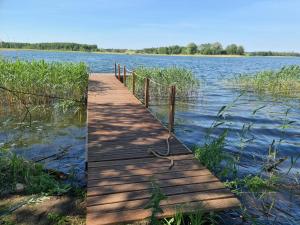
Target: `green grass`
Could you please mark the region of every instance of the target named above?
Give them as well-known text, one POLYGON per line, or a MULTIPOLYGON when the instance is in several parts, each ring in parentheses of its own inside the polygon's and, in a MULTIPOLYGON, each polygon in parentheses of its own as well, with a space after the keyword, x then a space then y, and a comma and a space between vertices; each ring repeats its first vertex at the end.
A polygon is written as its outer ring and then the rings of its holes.
POLYGON ((11 61, 3 59, 0 59, 0 88, 0 95, 1 93, 0 103, 12 105, 20 104, 35 105, 48 105, 60 102, 64 107, 68 107, 74 104, 74 102, 85 102, 87 94, 88 76, 88 67, 83 63, 62 63, 54 62, 48 63, 43 60, 30 62, 17 60, 18 61, 11 61), (4 90, 3 87, 10 90, 4 90))
POLYGON ((217 218, 219 217, 213 212, 205 212, 202 208, 202 206, 199 206, 198 210, 194 211, 190 213, 183 213, 183 209, 179 206, 176 210, 174 217, 170 218, 164 218, 161 224, 162 225, 203 225, 208 224, 213 225, 218 223, 217 218))
POLYGON ((249 74, 243 74, 238 76, 233 80, 231 82, 234 86, 239 88, 245 91, 252 91, 259 94, 270 94, 276 97, 300 97, 300 66, 286 66, 277 71, 263 71, 253 75, 249 74))
POLYGON ((17 184, 23 184, 24 188, 23 192, 27 194, 35 194, 46 193, 51 195, 56 194, 60 194, 65 193, 70 190, 70 186, 63 184, 52 176, 46 172, 41 164, 33 163, 25 160, 21 157, 9 151, 10 150, 0 149, 0 196, 7 193, 15 193, 17 184))
MULTIPOLYGON (((187 98, 196 94, 199 88, 200 84, 199 80, 195 76, 192 71, 184 68, 173 67, 167 68, 153 68, 139 67, 134 70, 136 74, 136 92, 139 96, 143 96, 144 88, 144 78, 150 78, 150 96, 159 98, 162 97, 167 97, 169 93, 169 88, 172 84, 176 86, 176 96, 178 97, 187 98)), ((130 89, 132 88, 131 75, 127 81, 128 86, 130 89)))

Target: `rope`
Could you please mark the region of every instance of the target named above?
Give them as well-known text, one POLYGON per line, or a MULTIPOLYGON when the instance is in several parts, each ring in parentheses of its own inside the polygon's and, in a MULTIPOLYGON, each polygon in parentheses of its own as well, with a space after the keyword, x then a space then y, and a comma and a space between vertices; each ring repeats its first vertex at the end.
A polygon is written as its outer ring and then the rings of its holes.
POLYGON ((168 157, 170 154, 170 148, 169 139, 171 138, 171 134, 170 133, 167 139, 166 138, 167 147, 167 151, 164 153, 150 149, 148 149, 148 152, 153 154, 155 156, 162 159, 166 159, 170 160, 169 169, 171 169, 174 165, 174 160, 172 158, 168 157))
POLYGON ((161 84, 151 79, 149 79, 150 81, 151 82, 157 85, 168 88, 168 86, 166 85, 161 84))
MULTIPOLYGON (((167 87, 168 89, 168 85, 164 85, 157 82, 149 78, 150 82, 152 82, 158 85, 163 87, 167 87)), ((126 67, 126 70, 127 72, 132 74, 134 71, 135 70, 131 70, 126 67)), ((141 78, 143 79, 146 78, 139 75, 139 74, 135 72, 135 74, 136 76, 141 78)), ((169 85, 175 85, 176 83, 176 82, 172 84, 169 85)))
POLYGON ((126 71, 129 73, 133 73, 133 70, 130 70, 126 68, 126 71))

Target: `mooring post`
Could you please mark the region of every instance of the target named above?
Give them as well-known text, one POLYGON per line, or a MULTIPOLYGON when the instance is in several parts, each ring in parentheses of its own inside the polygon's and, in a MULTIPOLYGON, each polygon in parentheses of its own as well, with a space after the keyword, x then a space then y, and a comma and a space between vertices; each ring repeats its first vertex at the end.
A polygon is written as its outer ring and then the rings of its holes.
POLYGON ((146 108, 148 108, 149 104, 149 78, 145 78, 144 81, 144 101, 145 101, 144 103, 146 108))
POLYGON ((175 101, 176 91, 176 87, 177 86, 173 85, 170 87, 169 100, 169 125, 168 123, 169 127, 169 131, 170 133, 174 131, 174 126, 175 110, 175 101))
POLYGON ((126 85, 126 67, 124 64, 123 78, 123 81, 125 87, 126 85))
POLYGON ((120 76, 121 76, 120 72, 121 74, 120 68, 120 64, 118 64, 118 78, 119 82, 121 79, 120 76))
POLYGON ((117 65, 115 61, 114 67, 115 77, 117 77, 117 65))
POLYGON ((133 70, 132 75, 132 92, 134 96, 135 94, 135 78, 136 80, 135 76, 135 72, 133 70))

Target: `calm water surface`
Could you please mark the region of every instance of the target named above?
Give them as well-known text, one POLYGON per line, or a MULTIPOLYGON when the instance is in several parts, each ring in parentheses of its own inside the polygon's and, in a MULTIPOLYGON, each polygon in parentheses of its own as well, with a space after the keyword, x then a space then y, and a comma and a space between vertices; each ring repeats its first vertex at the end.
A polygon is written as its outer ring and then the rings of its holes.
MULTIPOLYGON (((290 168, 290 157, 296 158, 300 153, 300 100, 288 98, 275 99, 270 96, 259 96, 253 93, 245 93, 241 96, 239 91, 232 88, 225 81, 241 73, 252 73, 263 70, 280 68, 287 65, 300 65, 300 58, 286 57, 253 57, 229 58, 162 56, 120 55, 85 53, 44 52, 40 51, 0 51, 0 56, 11 59, 56 61, 79 62, 83 61, 88 64, 91 72, 113 72, 113 65, 115 61, 121 64, 126 64, 130 69, 139 66, 165 67, 176 66, 191 69, 201 81, 201 86, 198 97, 191 102, 178 104, 176 110, 176 119, 175 134, 188 146, 205 143, 205 137, 209 127, 217 119, 216 114, 222 106, 232 104, 231 108, 226 112, 225 125, 214 130, 213 135, 218 136, 225 128, 229 129, 226 149, 229 153, 242 155, 239 165, 239 174, 257 173, 261 171, 268 158, 270 144, 274 141, 277 145, 277 158, 289 157, 278 168, 280 173, 284 173, 290 168), (243 126, 251 124, 250 132, 242 132, 243 126), (242 142, 252 139, 241 149, 242 142), (258 108, 262 108, 254 114, 253 112, 258 108), (290 124, 288 127, 283 125, 290 124)), ((71 115, 65 115, 66 118, 57 119, 54 115, 43 126, 41 132, 45 131, 48 135, 40 138, 40 143, 18 147, 15 150, 31 157, 37 154, 43 154, 50 146, 57 151, 62 148, 68 147, 71 154, 67 154, 63 160, 50 163, 48 165, 66 171, 79 166, 83 169, 84 136, 86 131, 85 123, 79 122, 77 118, 71 120, 65 119, 71 115), (62 124, 62 129, 55 129, 62 124), (53 143, 48 137, 53 136, 53 143), (45 125, 53 128, 48 130, 45 125)), ((294 196, 292 201, 288 195, 280 196, 281 207, 288 207, 291 216, 287 216, 284 212, 277 221, 280 224, 298 224, 300 218, 299 209, 300 211, 299 196, 294 196)), ((167 121, 164 103, 151 102, 151 109, 163 122, 167 121)), ((295 165, 287 177, 290 182, 297 183, 300 178, 300 159, 295 165)), ((0 131, 0 143, 5 141, 11 132, 0 131)), ((27 142, 31 138, 30 132, 27 137, 27 142)), ((5 120, 0 118, 0 122, 5 120)))

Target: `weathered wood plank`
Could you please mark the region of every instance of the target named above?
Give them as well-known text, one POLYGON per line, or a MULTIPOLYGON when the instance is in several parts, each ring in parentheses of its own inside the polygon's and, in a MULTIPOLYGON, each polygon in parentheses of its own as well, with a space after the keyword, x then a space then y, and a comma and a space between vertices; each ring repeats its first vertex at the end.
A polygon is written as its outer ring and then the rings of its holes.
MULTIPOLYGON (((133 183, 146 182, 150 180, 153 175, 152 173, 148 173, 150 174, 137 175, 121 176, 123 177, 115 176, 109 177, 108 175, 105 179, 105 177, 99 176, 96 173, 95 176, 90 176, 89 179, 89 187, 101 186, 106 185, 113 185, 120 184, 133 183)), ((176 171, 172 172, 155 174, 155 178, 161 180, 166 180, 171 179, 188 177, 201 176, 205 176, 210 174, 210 173, 206 168, 202 170, 183 171, 177 172, 176 171)))
MULTIPOLYGON (((96 205, 107 204, 117 202, 122 202, 130 200, 134 200, 148 198, 152 195, 151 194, 148 190, 137 190, 129 192, 115 193, 101 196, 101 199, 97 196, 88 196, 87 199, 87 204, 88 206, 92 205, 96 205)), ((223 189, 224 185, 219 181, 208 182, 210 183, 189 184, 180 186, 176 186, 166 187, 161 188, 161 191, 167 196, 184 193, 198 192, 205 191, 223 189)))
MULTIPOLYGON (((100 195, 113 193, 124 192, 128 192, 136 190, 151 190, 152 185, 150 181, 146 182, 140 183, 134 183, 118 185, 110 185, 98 187, 94 187, 88 188, 88 196, 100 195)), ((208 182, 217 181, 219 180, 214 176, 210 174, 210 175, 203 176, 191 177, 178 178, 167 180, 158 180, 157 182, 160 187, 166 187, 183 185, 190 184, 204 183, 208 182)))
MULTIPOLYGON (((200 174, 202 170, 209 171, 205 169, 205 167, 198 165, 184 165, 182 166, 177 166, 173 169, 170 170, 170 168, 165 166, 165 167, 160 168, 144 169, 124 170, 120 169, 121 170, 114 169, 97 171, 94 167, 92 170, 91 168, 89 174, 91 175, 95 175, 92 177, 96 177, 99 179, 116 177, 120 177, 134 176, 138 175, 140 176, 147 175, 151 175, 169 173, 183 173, 186 171, 190 171, 190 174, 195 173, 196 175, 198 171, 200 174)), ((90 176, 89 179, 91 178, 90 176)))
MULTIPOLYGON (((148 159, 131 159, 119 161, 103 162, 92 162, 88 164, 89 168, 95 167, 99 167, 103 168, 107 167, 111 168, 113 166, 132 166, 137 167, 135 166, 143 165, 152 167, 152 165, 161 165, 165 163, 165 162, 169 162, 169 160, 155 157, 156 158, 148 159)), ((182 155, 169 157, 172 158, 174 160, 178 161, 178 165, 181 165, 179 164, 183 163, 185 164, 185 160, 188 160, 189 163, 191 160, 195 160, 193 156, 189 154, 190 155, 182 155)), ((156 167, 158 166, 153 166, 156 167)))

